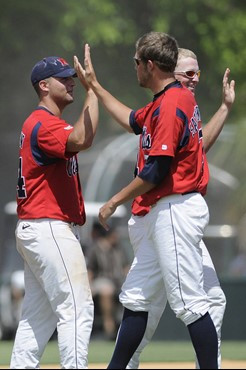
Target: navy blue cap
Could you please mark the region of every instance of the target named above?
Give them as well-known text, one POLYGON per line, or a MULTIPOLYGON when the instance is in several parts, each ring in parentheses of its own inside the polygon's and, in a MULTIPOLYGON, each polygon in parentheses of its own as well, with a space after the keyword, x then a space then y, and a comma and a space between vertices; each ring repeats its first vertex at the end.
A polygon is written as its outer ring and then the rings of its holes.
POLYGON ((31 75, 31 81, 34 86, 37 82, 38 82, 49 77, 76 77, 77 75, 75 69, 70 66, 65 59, 55 56, 50 56, 52 57, 47 57, 36 63, 32 70, 31 75))

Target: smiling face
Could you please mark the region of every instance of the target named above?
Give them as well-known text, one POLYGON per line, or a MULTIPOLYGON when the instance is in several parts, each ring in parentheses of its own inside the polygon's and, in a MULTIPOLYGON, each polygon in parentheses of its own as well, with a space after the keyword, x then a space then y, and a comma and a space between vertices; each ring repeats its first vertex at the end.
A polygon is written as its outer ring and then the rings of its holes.
POLYGON ((175 78, 183 84, 194 94, 195 94, 195 90, 196 86, 199 82, 199 67, 197 59, 195 59, 191 57, 183 57, 182 55, 182 57, 178 59, 177 65, 174 74, 175 74, 175 78), (192 78, 185 76, 184 72, 188 72, 186 71, 191 71, 196 72, 192 78))
POLYGON ((74 100, 73 95, 73 91, 75 84, 74 77, 67 77, 63 78, 59 77, 50 77, 46 79, 39 82, 39 91, 36 90, 38 93, 40 100, 44 106, 55 114, 60 115, 63 110, 67 105, 71 104, 74 100))
POLYGON ((49 93, 51 98, 58 103, 59 102, 62 104, 66 105, 72 103, 74 99, 73 96, 73 91, 75 84, 74 78, 70 77, 63 78, 57 77, 52 77, 50 78, 49 79, 49 93))

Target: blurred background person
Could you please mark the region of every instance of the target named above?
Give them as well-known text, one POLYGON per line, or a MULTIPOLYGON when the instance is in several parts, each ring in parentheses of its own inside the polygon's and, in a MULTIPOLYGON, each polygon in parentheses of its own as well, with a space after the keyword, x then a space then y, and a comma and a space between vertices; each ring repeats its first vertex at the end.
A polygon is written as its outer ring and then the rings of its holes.
POLYGON ((245 278, 246 280, 246 214, 245 214, 240 221, 238 226, 237 245, 238 249, 237 253, 234 258, 230 262, 228 271, 229 275, 230 276, 234 278, 245 278))
POLYGON ((95 306, 95 312, 101 316, 104 335, 108 340, 115 339, 119 323, 119 319, 118 319, 121 308, 118 300, 118 296, 120 292, 121 286, 124 281, 129 268, 129 262, 127 254, 124 247, 120 244, 118 232, 116 228, 111 228, 110 231, 106 231, 99 223, 94 222, 91 234, 93 244, 89 250, 87 257, 87 265, 90 283, 95 306))
POLYGON ((24 270, 17 270, 12 273, 10 280, 11 301, 12 303, 12 314, 17 328, 17 326, 21 316, 22 303, 25 292, 24 275, 24 270))

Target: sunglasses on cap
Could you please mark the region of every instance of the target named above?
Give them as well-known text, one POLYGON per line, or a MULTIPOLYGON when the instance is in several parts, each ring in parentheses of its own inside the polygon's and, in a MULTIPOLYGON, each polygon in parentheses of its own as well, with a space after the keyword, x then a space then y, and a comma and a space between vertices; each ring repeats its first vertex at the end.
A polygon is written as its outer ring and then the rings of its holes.
POLYGON ((179 74, 184 76, 188 78, 188 79, 192 79, 196 76, 195 75, 199 76, 197 77, 200 78, 201 72, 200 70, 196 71, 178 71, 176 72, 175 70, 175 74, 179 74))

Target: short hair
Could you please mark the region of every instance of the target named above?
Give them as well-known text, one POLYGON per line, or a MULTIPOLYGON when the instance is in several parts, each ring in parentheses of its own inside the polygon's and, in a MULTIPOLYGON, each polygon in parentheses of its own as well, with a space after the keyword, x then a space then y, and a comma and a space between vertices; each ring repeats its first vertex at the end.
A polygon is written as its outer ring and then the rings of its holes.
POLYGON ((40 98, 41 95, 40 94, 39 82, 38 82, 33 85, 34 89, 36 92, 39 98, 40 98))
MULTIPOLYGON (((39 84, 40 81, 37 82, 33 85, 34 89, 36 92, 39 98, 41 98, 42 91, 41 90, 39 84)), ((45 78, 47 79, 43 79, 46 81, 50 78, 45 78)))
POLYGON ((161 70, 165 72, 174 72, 176 66, 178 55, 178 44, 175 38, 165 33, 161 32, 156 32, 152 31, 152 32, 147 33, 137 40, 136 45, 136 50, 140 59, 146 62, 150 60, 154 61, 161 70))
POLYGON ((194 59, 197 60, 197 58, 196 54, 192 51, 188 49, 182 48, 178 48, 178 62, 179 60, 179 59, 183 58, 187 58, 189 57, 194 59))

